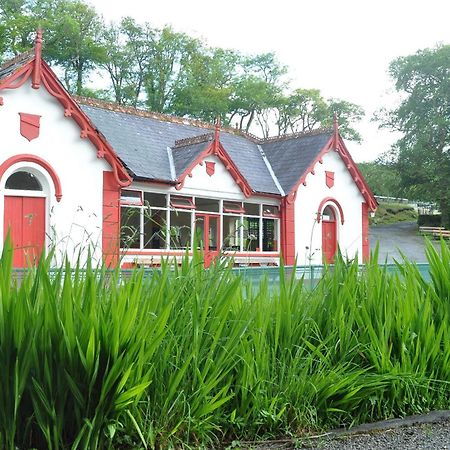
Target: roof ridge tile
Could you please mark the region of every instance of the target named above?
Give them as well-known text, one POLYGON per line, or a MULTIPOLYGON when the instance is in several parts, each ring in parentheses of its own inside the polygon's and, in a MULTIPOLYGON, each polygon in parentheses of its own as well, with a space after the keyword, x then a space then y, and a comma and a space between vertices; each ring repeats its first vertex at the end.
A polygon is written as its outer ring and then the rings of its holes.
POLYGON ((171 148, 176 149, 187 146, 200 143, 212 141, 214 138, 214 134, 212 133, 207 133, 205 134, 199 135, 191 137, 175 140, 175 145, 171 148))
POLYGON ((274 142, 296 139, 300 137, 313 136, 330 133, 334 131, 330 128, 320 128, 313 130, 308 130, 292 133, 276 136, 268 137, 260 140, 260 143, 263 144, 274 142))

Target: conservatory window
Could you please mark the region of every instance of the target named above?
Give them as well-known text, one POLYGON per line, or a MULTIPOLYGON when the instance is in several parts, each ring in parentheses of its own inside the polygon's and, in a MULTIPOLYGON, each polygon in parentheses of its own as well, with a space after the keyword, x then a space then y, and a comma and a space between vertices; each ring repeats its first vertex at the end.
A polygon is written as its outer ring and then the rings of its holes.
POLYGON ((241 247, 241 217, 239 216, 223 215, 223 242, 224 250, 233 251, 240 251, 241 247))
POLYGON ((175 196, 171 196, 170 199, 170 203, 171 207, 175 208, 188 209, 192 209, 196 208, 191 197, 175 196))
POLYGON ((142 192, 140 191, 126 190, 122 190, 121 193, 121 199, 120 197, 121 204, 128 205, 142 205, 142 192))
POLYGON ((170 214, 170 227, 169 231, 170 247, 172 249, 185 249, 191 247, 191 236, 192 222, 191 220, 192 216, 191 212, 171 211, 170 214))
POLYGON ((137 249, 141 248, 141 208, 133 207, 121 207, 121 223, 120 246, 121 248, 130 249, 137 249))
POLYGON ((195 206, 197 211, 212 212, 217 212, 217 214, 220 210, 220 202, 217 200, 205 198, 197 197, 195 199, 195 206))
POLYGON ((251 217, 244 217, 243 220, 243 251, 259 251, 260 247, 259 245, 260 227, 260 219, 251 217))
POLYGON ((241 202, 236 202, 224 201, 223 204, 223 212, 226 213, 241 214, 245 212, 241 202))

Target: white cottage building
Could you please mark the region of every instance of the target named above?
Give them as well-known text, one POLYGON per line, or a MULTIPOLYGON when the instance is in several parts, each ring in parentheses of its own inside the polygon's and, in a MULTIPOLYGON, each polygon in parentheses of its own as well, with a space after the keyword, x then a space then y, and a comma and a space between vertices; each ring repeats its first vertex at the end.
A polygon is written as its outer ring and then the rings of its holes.
POLYGON ((367 259, 369 254, 368 231, 368 213, 376 209, 377 203, 345 146, 336 123, 334 129, 263 139, 234 130, 196 121, 147 112, 90 99, 74 98, 64 88, 52 70, 41 58, 42 37, 38 34, 34 50, 19 56, 0 67, 0 121, 3 139, 0 145, 0 213, 3 217, 2 242, 9 230, 14 244, 14 263, 16 267, 26 266, 40 254, 42 248, 56 246, 56 259, 64 255, 74 258, 89 246, 97 259, 124 267, 139 265, 156 266, 165 256, 181 257, 193 244, 195 235, 203 242, 206 266, 219 254, 232 255, 236 264, 263 265, 278 264, 281 256, 287 264, 319 264, 333 261, 337 249, 350 258, 358 254, 367 259))

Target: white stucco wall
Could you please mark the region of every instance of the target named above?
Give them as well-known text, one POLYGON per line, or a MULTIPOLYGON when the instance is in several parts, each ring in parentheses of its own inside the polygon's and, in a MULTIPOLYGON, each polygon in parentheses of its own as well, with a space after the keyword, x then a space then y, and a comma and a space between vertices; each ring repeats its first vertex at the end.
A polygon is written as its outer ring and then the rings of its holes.
MULTIPOLYGON (((56 244, 58 261, 65 253, 73 262, 81 249, 86 250, 90 244, 95 250, 95 259, 101 258, 102 203, 103 189, 103 171, 112 169, 105 160, 96 158, 96 149, 89 140, 80 138, 80 128, 72 118, 64 116, 64 110, 61 104, 42 87, 38 90, 33 90, 28 81, 23 87, 13 90, 5 90, 0 92, 4 99, 4 105, 0 107, 0 120, 2 131, 2 140, 0 146, 0 164, 12 156, 19 154, 33 154, 48 162, 60 178, 63 196, 60 202, 56 201, 53 184, 50 178, 40 166, 22 162, 19 166, 31 167, 41 172, 47 181, 50 192, 47 196, 48 219, 47 224, 47 245, 56 244), (30 142, 20 134, 20 112, 40 115, 40 136, 30 142)), ((4 185, 8 176, 17 167, 13 167, 0 179, 0 211, 3 218, 4 192, 4 185)), ((0 232, 3 237, 3 225, 0 232)))
POLYGON ((338 153, 332 151, 323 156, 323 164, 317 163, 314 168, 315 174, 308 174, 306 178, 306 186, 300 185, 295 203, 295 244, 297 256, 297 263, 301 265, 322 264, 322 222, 317 223, 317 210, 322 200, 327 197, 331 197, 337 200, 342 208, 345 220, 342 225, 338 209, 335 208, 338 216, 337 225, 337 238, 339 247, 343 255, 352 258, 357 254, 362 258, 362 204, 364 200, 359 190, 338 153), (334 172, 335 176, 334 187, 328 188, 325 182, 325 171, 334 172))

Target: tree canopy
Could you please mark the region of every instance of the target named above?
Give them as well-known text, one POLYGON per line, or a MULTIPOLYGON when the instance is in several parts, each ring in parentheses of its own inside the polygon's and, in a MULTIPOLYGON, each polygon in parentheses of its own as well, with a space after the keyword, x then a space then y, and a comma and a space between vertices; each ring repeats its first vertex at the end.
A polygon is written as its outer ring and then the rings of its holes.
POLYGON ((93 7, 81 0, 0 0, 0 61, 28 49, 33 45, 34 33, 38 26, 44 29, 44 56, 61 74, 68 92, 114 101, 122 105, 148 108, 153 111, 212 121, 219 117, 224 123, 245 131, 265 136, 306 131, 331 126, 334 112, 338 114, 343 136, 358 141, 362 140, 354 126, 363 116, 362 108, 345 100, 325 99, 318 89, 292 88, 287 81, 288 68, 279 62, 273 53, 244 55, 237 51, 210 47, 203 41, 166 27, 159 29, 148 23, 140 23, 127 16, 118 23, 106 24, 93 7))
POLYGON ((402 132, 403 136, 394 146, 391 155, 404 187, 408 189, 411 197, 434 201, 440 205, 444 225, 450 226, 450 78, 450 45, 440 45, 435 48, 422 50, 413 55, 398 58, 390 64, 390 73, 394 80, 396 89, 402 96, 402 100, 397 109, 385 112, 382 125, 402 132))

